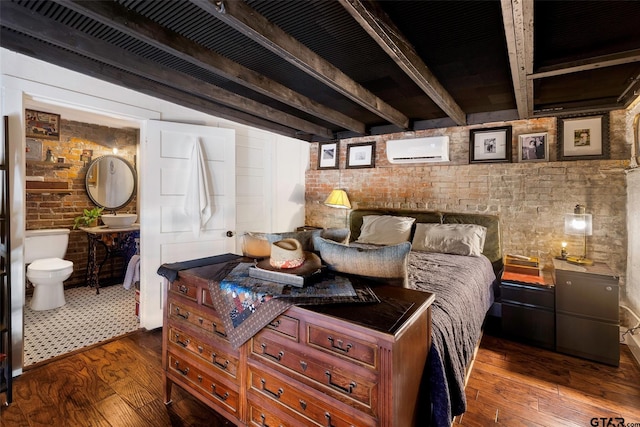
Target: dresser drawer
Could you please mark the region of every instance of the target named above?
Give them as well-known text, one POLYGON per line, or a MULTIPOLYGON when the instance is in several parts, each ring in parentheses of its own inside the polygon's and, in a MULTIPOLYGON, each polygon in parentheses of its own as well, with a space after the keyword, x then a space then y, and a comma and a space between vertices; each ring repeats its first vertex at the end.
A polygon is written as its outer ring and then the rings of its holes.
POLYGON ((220 371, 228 375, 232 378, 237 378, 238 364, 238 358, 229 354, 229 352, 221 351, 220 348, 215 347, 195 337, 191 334, 171 326, 169 330, 168 338, 170 342, 190 352, 210 364, 215 370, 220 371))
POLYGON ((607 280, 606 277, 598 276, 577 275, 569 272, 561 271, 556 271, 556 310, 559 312, 576 314, 617 323, 619 319, 619 289, 617 280, 607 280))
POLYGON ((227 386, 216 379, 208 372, 199 369, 192 364, 188 359, 169 353, 168 362, 168 371, 188 382, 201 391, 203 396, 212 401, 229 412, 237 416, 239 404, 239 395, 238 390, 227 386))
POLYGON ((197 301, 198 287, 193 285, 189 285, 179 280, 173 281, 175 282, 170 282, 168 288, 169 292, 178 295, 182 296, 189 299, 193 301, 197 301))
POLYGON ((221 320, 213 313, 202 310, 172 299, 169 299, 169 317, 171 320, 175 320, 187 322, 213 334, 215 336, 228 342, 228 338, 221 320))
POLYGON ((501 285, 501 297, 503 302, 513 302, 533 306, 554 310, 554 293, 553 289, 522 285, 503 282, 501 285))
MULTIPOLYGON (((258 397, 253 400, 258 400, 265 397, 290 410, 297 416, 301 416, 320 426, 330 425, 335 427, 368 426, 376 425, 375 419, 363 416, 356 418, 344 411, 338 409, 337 405, 330 405, 320 399, 312 392, 303 390, 290 380, 284 380, 252 366, 248 366, 248 375, 249 393, 258 393, 258 397)), ((308 421, 307 425, 312 424, 308 421)))
POLYGON ((304 382, 323 393, 375 416, 376 399, 378 387, 378 379, 376 374, 361 367, 354 366, 343 360, 320 360, 305 352, 294 347, 269 339, 270 331, 262 331, 250 340, 250 357, 272 366, 288 375, 293 371, 299 375, 304 382), (358 374, 357 369, 369 374, 369 378, 358 374))
POLYGON ((375 344, 359 340, 347 334, 308 323, 307 337, 308 341, 307 344, 311 346, 341 357, 365 364, 375 369, 377 368, 377 360, 378 346, 375 344))
POLYGON ((300 422, 291 421, 287 421, 282 417, 276 414, 259 403, 254 402, 250 399, 248 402, 248 420, 250 426, 262 427, 266 426, 275 427, 297 427, 300 422))
POLYGON ((299 338, 299 326, 300 324, 299 319, 286 315, 280 315, 266 326, 266 328, 274 331, 284 336, 292 339, 298 342, 299 338))

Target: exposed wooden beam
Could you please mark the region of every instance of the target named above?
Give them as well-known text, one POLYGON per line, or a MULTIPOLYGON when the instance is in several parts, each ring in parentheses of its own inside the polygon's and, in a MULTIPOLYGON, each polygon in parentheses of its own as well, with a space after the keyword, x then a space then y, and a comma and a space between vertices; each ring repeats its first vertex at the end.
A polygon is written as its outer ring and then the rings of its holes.
POLYGON ((295 130, 213 102, 149 80, 143 77, 126 72, 110 66, 106 66, 88 58, 81 57, 67 50, 55 48, 46 43, 26 37, 3 27, 0 32, 3 47, 34 58, 120 86, 125 86, 129 89, 188 108, 238 123, 269 131, 293 138, 299 138, 299 133, 295 130))
POLYGON ((115 50, 114 46, 100 40, 77 33, 70 34, 67 27, 36 14, 29 13, 23 8, 13 3, 7 2, 0 2, 0 10, 3 16, 3 26, 99 61, 185 92, 208 98, 213 101, 269 120, 299 130, 327 138, 332 138, 333 134, 329 129, 299 118, 210 84, 205 83, 195 78, 160 65, 154 62, 121 50, 115 50))
POLYGON ((114 2, 105 2, 69 0, 54 0, 59 4, 150 45, 206 70, 222 76, 243 86, 305 112, 325 121, 361 134, 367 133, 365 124, 346 115, 323 105, 259 73, 243 66, 174 32, 170 31, 147 18, 137 14, 114 2))
POLYGON ((409 127, 409 119, 399 111, 395 109, 334 66, 265 18, 242 1, 204 0, 189 0, 230 26, 318 80, 387 121, 404 129, 409 127))
POLYGON ((517 107, 520 118, 525 119, 532 116, 534 108, 533 95, 533 82, 527 79, 527 75, 531 74, 533 70, 533 1, 527 0, 501 0, 502 12, 510 65, 517 107))
POLYGON ((542 67, 536 72, 531 73, 526 77, 529 79, 537 79, 573 73, 608 67, 626 64, 640 61, 640 49, 595 57, 582 60, 559 64, 548 67, 542 67))
POLYGON ((417 85, 458 125, 466 125, 466 114, 442 85, 420 57, 413 46, 386 14, 376 3, 366 0, 339 0, 342 5, 364 29, 417 85))

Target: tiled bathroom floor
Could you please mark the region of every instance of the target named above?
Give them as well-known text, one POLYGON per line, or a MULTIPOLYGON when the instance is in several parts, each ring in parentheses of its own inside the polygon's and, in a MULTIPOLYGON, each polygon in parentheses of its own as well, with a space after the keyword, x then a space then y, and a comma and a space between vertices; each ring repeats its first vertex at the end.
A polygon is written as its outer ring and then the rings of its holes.
POLYGON ((53 310, 35 311, 30 308, 30 296, 27 300, 24 310, 24 366, 27 366, 133 331, 139 328, 139 320, 135 314, 135 288, 127 290, 121 284, 100 288, 100 294, 96 295, 95 288, 81 287, 65 290, 66 305, 53 310))

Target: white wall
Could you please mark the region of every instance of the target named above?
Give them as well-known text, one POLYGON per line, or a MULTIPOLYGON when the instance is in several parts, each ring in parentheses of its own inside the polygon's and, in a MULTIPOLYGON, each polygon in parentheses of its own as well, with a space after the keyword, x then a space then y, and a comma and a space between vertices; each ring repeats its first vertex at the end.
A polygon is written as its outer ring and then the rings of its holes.
MULTIPOLYGON (((24 105, 32 101, 63 104, 72 108, 130 120, 139 125, 150 119, 197 124, 235 129, 237 147, 256 146, 272 156, 273 162, 265 163, 263 171, 267 184, 261 183, 267 194, 262 203, 268 214, 256 212, 256 216, 266 222, 262 227, 265 231, 283 231, 304 224, 304 173, 308 164, 309 148, 307 143, 225 120, 186 108, 22 55, 2 48, 0 52, 0 84, 2 91, 0 114, 10 116, 10 161, 12 184, 12 209, 10 213, 12 238, 12 314, 14 365, 14 374, 21 374, 24 291, 23 244, 25 221, 25 204, 24 181, 25 171, 24 105)), ((141 289, 141 304, 145 305, 145 291, 141 289)), ((240 164, 235 165, 242 171, 251 166, 240 164)), ((144 212, 140 212, 140 220, 144 222, 144 212)), ((139 178, 144 185, 144 175, 139 178)), ((158 325, 141 325, 147 327, 154 327, 158 325)))

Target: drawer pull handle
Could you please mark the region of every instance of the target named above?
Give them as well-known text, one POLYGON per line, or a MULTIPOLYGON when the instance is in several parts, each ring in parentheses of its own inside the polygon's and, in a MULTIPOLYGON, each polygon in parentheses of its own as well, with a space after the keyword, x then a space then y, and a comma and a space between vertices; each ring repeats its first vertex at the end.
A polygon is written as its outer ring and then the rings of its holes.
MULTIPOLYGON (((267 424, 266 423, 266 416, 263 414, 261 414, 260 417, 262 421, 261 422, 261 427, 271 427, 267 424)), ((281 425, 279 425, 279 427, 284 427, 281 425)))
POLYGON ((226 401, 228 399, 229 395, 228 391, 223 394, 225 395, 221 395, 216 392, 216 386, 217 385, 213 384, 211 386, 212 391, 212 395, 222 401, 226 401))
POLYGON ((177 344, 178 344, 184 348, 185 348, 189 345, 190 341, 188 338, 186 341, 180 341, 179 338, 179 334, 175 334, 175 339, 177 344))
POLYGON ((222 337, 226 338, 227 336, 226 332, 218 331, 216 322, 212 322, 213 330, 213 332, 222 337))
POLYGON ((189 287, 185 286, 186 285, 181 285, 178 290, 179 290, 179 292, 183 294, 187 294, 189 290, 189 287))
POLYGON ((269 325, 273 328, 277 329, 280 326, 281 322, 280 320, 276 320, 269 323, 269 325))
POLYGON ((224 370, 226 370, 229 363, 229 360, 225 360, 224 364, 219 362, 215 359, 217 359, 217 355, 216 353, 212 353, 212 360, 213 364, 224 370))
POLYGON ((184 319, 188 319, 190 315, 189 311, 184 314, 181 313, 179 307, 176 307, 175 311, 177 316, 182 318, 184 319))
POLYGON ((189 372, 189 367, 188 367, 183 370, 182 371, 179 367, 179 362, 177 361, 175 362, 176 370, 179 372, 183 375, 186 376, 189 372))
POLYGON ((198 317, 198 321, 200 325, 203 325, 204 321, 204 319, 200 317, 199 319, 198 317))
POLYGON ((307 404, 304 400, 300 399, 299 401, 300 407, 303 409, 301 410, 306 410, 307 406, 307 404))
POLYGON ((604 289, 606 289, 606 291, 612 291, 613 288, 610 286, 608 286, 604 289))
POLYGON ((266 349, 266 345, 267 344, 263 343, 261 345, 262 350, 262 354, 278 362, 280 362, 282 358, 284 355, 284 351, 281 350, 278 354, 279 355, 273 355, 267 352, 266 349))
POLYGON ((334 427, 331 422, 331 415, 327 412, 325 413, 325 417, 327 420, 327 427, 334 427))
POLYGON ((300 361, 300 364, 303 371, 306 371, 307 367, 307 363, 304 361, 300 361))
POLYGON ((277 393, 270 390, 266 388, 266 381, 265 379, 261 379, 262 389, 265 392, 277 399, 279 399, 283 393, 285 391, 281 388, 279 388, 277 392, 277 393))
POLYGON ((352 348, 352 344, 351 343, 347 343, 346 347, 343 346, 344 342, 343 341, 339 339, 334 341, 333 337, 329 336, 327 338, 331 345, 331 347, 339 351, 346 353, 348 353, 351 348, 352 348))
POLYGON ((197 348, 199 353, 202 353, 204 349, 203 348, 202 346, 198 346, 197 348))
POLYGON ((200 383, 202 383, 203 379, 204 378, 200 375, 198 375, 197 378, 200 383))
POLYGON ((566 281, 566 285, 570 285, 568 286, 572 285, 572 281, 568 280, 566 281))
POLYGON ((348 387, 344 387, 340 385, 333 383, 331 378, 331 374, 329 371, 324 372, 328 379, 328 385, 338 390, 342 391, 346 393, 351 394, 356 385, 355 381, 350 382, 348 387))

